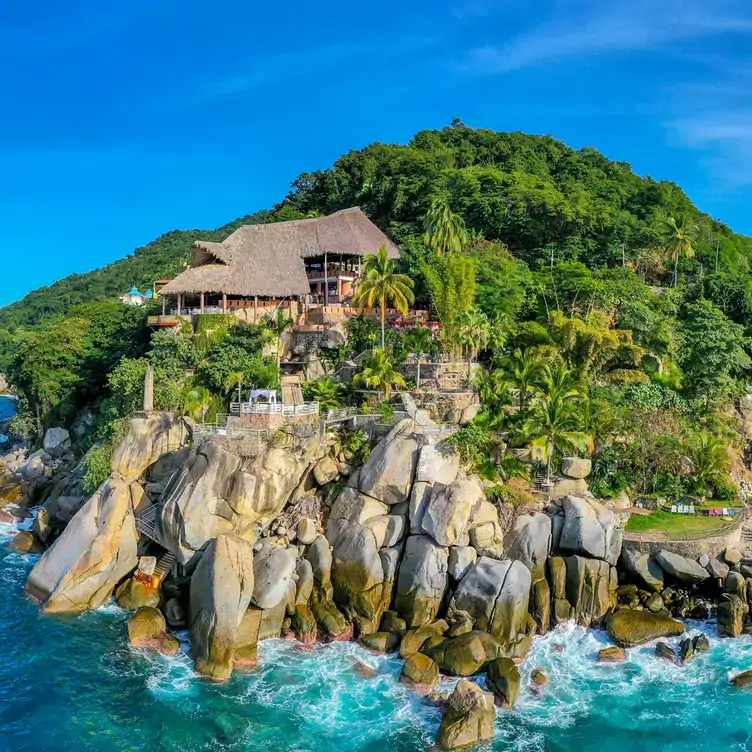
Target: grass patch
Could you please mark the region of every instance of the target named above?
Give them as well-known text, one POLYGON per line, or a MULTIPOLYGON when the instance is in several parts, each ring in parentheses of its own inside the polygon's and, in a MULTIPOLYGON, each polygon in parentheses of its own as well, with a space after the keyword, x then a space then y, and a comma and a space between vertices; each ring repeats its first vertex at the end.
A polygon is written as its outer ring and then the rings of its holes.
POLYGON ((655 511, 648 515, 632 515, 626 524, 626 530, 630 532, 659 532, 668 534, 677 533, 709 533, 722 530, 733 522, 733 518, 724 519, 702 515, 683 515, 662 511, 655 511))

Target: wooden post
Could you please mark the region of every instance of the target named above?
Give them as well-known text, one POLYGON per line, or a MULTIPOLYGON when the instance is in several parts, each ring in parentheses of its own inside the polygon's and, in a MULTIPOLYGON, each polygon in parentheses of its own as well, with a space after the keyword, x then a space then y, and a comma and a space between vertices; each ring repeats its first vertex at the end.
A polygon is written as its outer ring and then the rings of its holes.
POLYGON ((165 316, 166 314, 166 298, 163 294, 162 297, 162 315, 165 316))
POLYGON ((205 296, 204 292, 200 292, 200 312, 202 315, 205 311, 205 296))
POLYGON ((177 315, 181 317, 182 309, 182 294, 178 292, 177 303, 177 315))
POLYGON ((223 293, 222 299, 223 313, 226 314, 227 312, 227 294, 223 293))
POLYGON ((324 259, 324 304, 328 306, 328 270, 327 253, 325 250, 324 259))
POLYGON ((255 325, 257 322, 257 316, 258 300, 258 296, 254 296, 253 309, 254 313, 253 322, 255 325))

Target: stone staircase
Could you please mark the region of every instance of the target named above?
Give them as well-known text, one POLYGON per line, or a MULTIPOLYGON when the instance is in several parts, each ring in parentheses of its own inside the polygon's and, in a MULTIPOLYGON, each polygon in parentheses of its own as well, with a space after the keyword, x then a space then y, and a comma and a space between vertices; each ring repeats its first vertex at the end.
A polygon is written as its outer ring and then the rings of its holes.
POLYGON ((741 545, 743 550, 752 550, 752 526, 750 526, 750 523, 743 523, 741 530, 741 545))

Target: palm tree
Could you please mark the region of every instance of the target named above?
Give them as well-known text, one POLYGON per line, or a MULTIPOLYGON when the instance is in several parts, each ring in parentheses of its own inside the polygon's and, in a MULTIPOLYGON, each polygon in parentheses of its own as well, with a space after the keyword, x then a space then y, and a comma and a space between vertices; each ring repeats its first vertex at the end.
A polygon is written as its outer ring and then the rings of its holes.
POLYGON ((539 384, 543 376, 544 370, 543 365, 536 353, 530 349, 522 350, 517 348, 507 362, 509 372, 508 377, 513 388, 517 389, 519 393, 519 410, 524 411, 529 393, 533 391, 534 387, 539 384))
POLYGON ((276 340, 276 365, 279 370, 281 359, 281 346, 282 338, 286 331, 294 325, 294 321, 285 315, 285 311, 281 308, 277 308, 275 314, 269 316, 265 322, 265 326, 272 334, 276 340))
POLYGON ((452 212, 444 195, 438 195, 433 200, 424 220, 424 240, 427 246, 441 256, 447 253, 456 252, 461 252, 468 242, 468 234, 462 217, 452 212))
POLYGON ((468 380, 472 377, 472 362, 477 356, 480 350, 487 346, 491 332, 488 318, 482 311, 476 308, 472 308, 460 317, 458 334, 460 343, 467 353, 468 363, 468 380))
POLYGON ((583 399, 586 394, 586 388, 583 382, 576 377, 573 371, 565 365, 560 365, 554 368, 547 366, 543 367, 541 381, 539 386, 541 391, 551 398, 556 399, 583 399))
POLYGON ((387 307, 390 302, 403 314, 407 314, 410 305, 414 303, 415 299, 413 291, 414 283, 412 279, 406 275, 397 273, 395 261, 389 258, 386 246, 381 246, 377 254, 365 255, 363 263, 363 275, 360 279, 357 290, 352 300, 355 306, 373 309, 378 305, 381 310, 381 347, 385 348, 385 328, 387 307))
POLYGON ((674 288, 678 287, 678 264, 681 256, 689 258, 694 257, 695 253, 693 244, 697 227, 694 223, 684 220, 677 221, 674 217, 669 217, 666 222, 666 250, 669 256, 674 261, 674 288))
POLYGON ((320 411, 324 412, 328 412, 336 410, 340 407, 344 397, 345 389, 344 385, 334 380, 330 375, 315 381, 303 384, 303 393, 306 401, 318 402, 320 411))
POLYGON ((703 433, 699 438, 693 454, 694 478, 698 486, 704 487, 715 484, 722 480, 728 472, 729 460, 726 447, 723 442, 709 434, 703 433))
POLYGON ((203 420, 212 403, 212 395, 210 391, 202 386, 196 386, 186 393, 184 399, 184 412, 195 420, 203 420))
POLYGON ((535 397, 530 414, 523 425, 522 434, 531 446, 542 450, 547 469, 547 479, 550 484, 552 459, 555 451, 563 452, 568 451, 583 453, 592 451, 592 438, 580 430, 579 411, 577 401, 573 396, 565 396, 561 393, 549 394, 540 391, 535 397))
POLYGON ((502 353, 507 341, 509 328, 507 319, 505 315, 497 313, 489 319, 489 336, 487 344, 491 352, 491 364, 495 367, 498 356, 502 353))
POLYGON ((394 367, 394 363, 385 349, 381 348, 375 350, 371 356, 366 359, 363 369, 354 376, 353 382, 357 385, 363 385, 367 388, 382 392, 384 401, 388 400, 393 386, 405 387, 406 383, 404 378, 394 367))
POLYGON ((229 396, 235 387, 238 386, 238 401, 241 402, 241 387, 245 377, 244 372, 240 371, 229 373, 224 381, 223 386, 225 394, 229 396))
POLYGON ((483 405, 491 412, 495 412, 502 407, 511 403, 511 396, 509 392, 509 385, 505 378, 505 374, 501 371, 490 371, 483 368, 479 368, 475 378, 475 386, 483 405))

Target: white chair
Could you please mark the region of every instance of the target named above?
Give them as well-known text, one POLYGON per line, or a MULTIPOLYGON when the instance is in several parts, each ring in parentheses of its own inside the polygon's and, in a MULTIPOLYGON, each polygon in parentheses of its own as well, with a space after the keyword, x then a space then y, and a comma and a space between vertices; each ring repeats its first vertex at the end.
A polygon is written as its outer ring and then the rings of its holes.
POLYGON ((695 513, 695 509, 694 505, 690 505, 689 510, 689 514, 694 515, 695 513))
POLYGON ((729 516, 729 512, 728 508, 723 508, 722 511, 722 515, 725 516, 729 516))
POLYGON ((678 508, 676 505, 672 505, 671 510, 672 513, 676 513, 678 512, 678 508))

